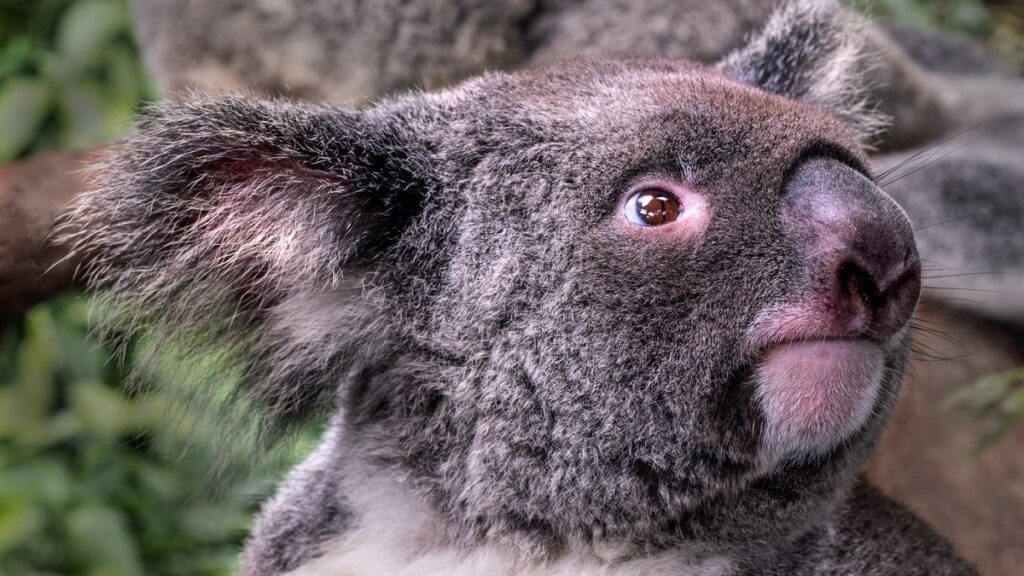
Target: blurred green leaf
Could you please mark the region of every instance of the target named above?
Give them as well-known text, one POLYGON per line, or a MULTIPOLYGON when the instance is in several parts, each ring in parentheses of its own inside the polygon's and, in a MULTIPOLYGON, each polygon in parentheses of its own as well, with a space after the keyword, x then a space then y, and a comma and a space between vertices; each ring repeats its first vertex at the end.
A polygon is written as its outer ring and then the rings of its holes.
POLYGON ((107 506, 89 505, 73 511, 67 516, 66 527, 74 545, 77 556, 83 559, 89 567, 89 575, 129 576, 142 576, 144 572, 135 541, 128 527, 128 523, 121 512, 107 506))
POLYGON ((236 534, 240 534, 247 523, 248 515, 240 513, 239 508, 232 503, 213 504, 203 503, 190 506, 183 511, 183 527, 200 541, 213 542, 221 541, 236 534))
POLYGON ((117 390, 96 382, 78 382, 70 388, 70 401, 72 409, 86 432, 107 438, 113 438, 135 432, 138 428, 138 419, 134 412, 134 406, 121 395, 117 390))
POLYGON ((32 534, 38 531, 42 524, 41 514, 27 501, 19 501, 7 499, 0 501, 0 557, 10 550, 26 541, 32 534))
POLYGON ((0 79, 16 74, 24 72, 31 62, 33 54, 33 47, 31 42, 27 37, 16 38, 6 45, 0 45, 0 79))
POLYGON ((124 12, 116 3, 100 0, 86 0, 74 3, 61 19, 57 34, 57 42, 58 52, 69 74, 78 75, 89 66, 96 66, 99 62, 103 51, 117 35, 128 27, 124 12))
MULTIPOLYGON (((1001 403, 1001 408, 1004 414, 1013 418, 1018 418, 1024 415, 1024 386, 1011 394, 1001 403)), ((1024 382, 1024 376, 1017 379, 1024 382)))
POLYGON ((894 19, 906 23, 924 27, 931 27, 937 25, 937 14, 934 8, 918 0, 880 0, 870 5, 875 9, 877 9, 894 19))
POLYGON ((105 139, 118 131, 111 118, 112 114, 102 92, 96 84, 86 81, 68 84, 59 95, 59 112, 62 123, 59 140, 61 147, 70 148, 82 147, 105 139))
POLYGON ((5 495, 13 496, 12 500, 23 501, 32 501, 43 506, 65 506, 72 500, 75 483, 64 462, 54 457, 40 456, 26 461, 18 466, 5 470, 5 476, 0 485, 5 495))
POLYGON ((31 145, 47 116, 51 100, 51 91, 46 82, 32 78, 22 77, 5 81, 0 87, 0 141, 0 163, 16 157, 31 145))
POLYGON ((984 34, 991 26, 991 17, 987 8, 980 1, 966 0, 950 3, 944 24, 969 34, 978 35, 984 34))
POLYGON ((142 95, 146 82, 142 76, 137 57, 129 46, 117 45, 106 50, 106 85, 119 107, 123 109, 128 118, 133 117, 135 103, 142 95))
POLYGON ((947 409, 962 406, 967 408, 974 418, 987 422, 986 430, 979 439, 974 450, 975 457, 979 456, 987 449, 997 442, 1019 422, 1024 419, 1024 367, 992 374, 979 379, 969 386, 945 399, 944 404, 947 409))
POLYGON ((12 387, 0 388, 0 439, 16 436, 26 425, 22 409, 18 400, 17 393, 19 391, 12 387))
POLYGON ((39 308, 30 312, 25 318, 25 338, 16 352, 15 363, 18 377, 12 386, 0 388, 0 416, 4 416, 0 428, 0 436, 13 436, 24 442, 36 429, 45 425, 46 416, 52 405, 55 393, 54 386, 54 372, 60 361, 59 346, 56 339, 56 326, 47 308, 39 308))

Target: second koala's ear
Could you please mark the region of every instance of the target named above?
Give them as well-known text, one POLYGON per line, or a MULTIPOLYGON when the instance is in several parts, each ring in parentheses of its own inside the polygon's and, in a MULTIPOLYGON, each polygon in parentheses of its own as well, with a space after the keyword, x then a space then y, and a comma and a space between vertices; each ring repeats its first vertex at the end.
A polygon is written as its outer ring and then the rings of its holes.
POLYGON ((884 118, 874 110, 867 98, 868 89, 866 73, 870 67, 868 37, 864 22, 834 0, 790 0, 777 9, 761 32, 717 65, 718 69, 734 79, 792 99, 816 105, 836 115, 845 122, 866 142, 884 126, 884 118))

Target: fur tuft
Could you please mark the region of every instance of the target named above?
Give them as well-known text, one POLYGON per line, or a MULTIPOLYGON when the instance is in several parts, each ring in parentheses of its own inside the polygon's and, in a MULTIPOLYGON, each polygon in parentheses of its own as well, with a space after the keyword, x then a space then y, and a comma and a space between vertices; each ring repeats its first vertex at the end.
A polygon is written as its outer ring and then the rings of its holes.
POLYGON ((851 127, 863 142, 868 142, 886 126, 886 118, 876 110, 869 100, 868 72, 873 64, 864 21, 832 0, 791 0, 778 9, 759 34, 718 64, 719 69, 737 80, 792 99, 815 105, 836 115, 851 127))
POLYGON ((96 169, 94 191, 84 195, 62 225, 63 236, 80 250, 94 255, 84 273, 91 286, 115 295, 123 321, 118 328, 145 328, 186 355, 213 347, 234 360, 255 410, 281 422, 301 415, 330 395, 344 375, 343 370, 359 364, 358 358, 388 337, 367 315, 372 297, 359 289, 359 279, 381 246, 393 240, 415 209, 418 183, 402 165, 401 131, 353 111, 324 107, 303 107, 242 97, 209 99, 191 95, 182 102, 154 106, 145 111, 136 133, 96 169))

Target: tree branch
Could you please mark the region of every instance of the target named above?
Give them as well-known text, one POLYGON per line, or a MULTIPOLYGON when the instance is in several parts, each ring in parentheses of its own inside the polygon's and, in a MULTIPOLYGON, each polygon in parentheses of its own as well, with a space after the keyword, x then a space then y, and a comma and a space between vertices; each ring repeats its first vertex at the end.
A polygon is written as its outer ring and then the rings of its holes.
POLYGON ((44 153, 0 167, 0 324, 17 317, 33 304, 46 300, 74 285, 74 273, 79 261, 68 257, 68 248, 50 242, 48 236, 55 220, 86 187, 85 166, 99 157, 103 149, 97 148, 78 151, 44 153))

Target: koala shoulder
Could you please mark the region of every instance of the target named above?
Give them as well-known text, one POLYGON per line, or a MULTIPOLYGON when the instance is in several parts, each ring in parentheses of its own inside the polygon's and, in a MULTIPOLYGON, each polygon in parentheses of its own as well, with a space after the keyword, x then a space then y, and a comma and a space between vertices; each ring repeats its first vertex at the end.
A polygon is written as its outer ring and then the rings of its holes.
POLYGON ((977 576, 976 570, 958 557, 949 544, 910 511, 884 495, 876 488, 860 479, 837 517, 832 536, 833 541, 826 558, 815 571, 816 576, 882 576, 894 574, 905 576, 977 576))
POLYGON ((317 449, 288 474, 273 499, 263 506, 243 552, 241 576, 272 576, 288 572, 320 554, 322 545, 332 537, 346 530, 352 522, 352 514, 343 496, 338 493, 340 450, 340 430, 335 426, 329 430, 317 449))

